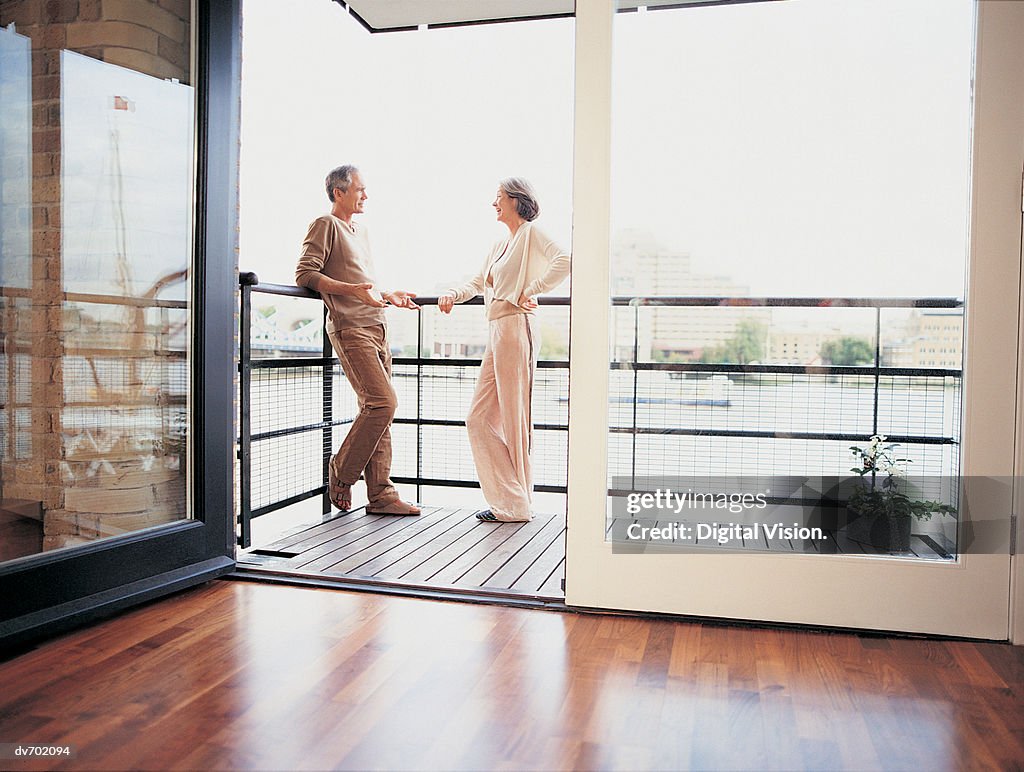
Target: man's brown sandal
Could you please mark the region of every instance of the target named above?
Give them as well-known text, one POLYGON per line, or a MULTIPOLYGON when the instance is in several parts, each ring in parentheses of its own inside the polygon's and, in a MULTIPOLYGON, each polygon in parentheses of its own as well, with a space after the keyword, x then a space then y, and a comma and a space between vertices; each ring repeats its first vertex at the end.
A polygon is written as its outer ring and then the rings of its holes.
POLYGON ((342 484, 338 482, 334 474, 333 469, 329 470, 329 498, 331 502, 335 507, 344 512, 348 512, 352 506, 352 502, 351 485, 342 484))
POLYGON ((366 514, 407 516, 417 515, 421 514, 420 508, 407 502, 400 500, 395 500, 383 505, 366 505, 366 514))
POLYGON ((343 484, 338 481, 332 465, 328 465, 329 490, 328 492, 330 501, 335 507, 344 512, 348 512, 352 506, 352 502, 351 485, 343 484))
POLYGON ((344 512, 350 511, 352 504, 351 486, 342 484, 330 485, 330 491, 329 495, 331 503, 338 509, 344 512))

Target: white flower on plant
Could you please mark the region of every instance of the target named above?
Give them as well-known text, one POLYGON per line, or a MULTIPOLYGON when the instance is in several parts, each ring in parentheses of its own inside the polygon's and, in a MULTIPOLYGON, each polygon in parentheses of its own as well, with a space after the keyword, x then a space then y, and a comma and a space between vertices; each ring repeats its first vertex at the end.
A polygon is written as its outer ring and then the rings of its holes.
POLYGON ((860 467, 851 469, 860 479, 848 502, 849 506, 863 514, 884 515, 890 517, 913 516, 919 519, 927 519, 935 513, 956 513, 956 508, 938 501, 927 501, 910 498, 907 493, 900 491, 900 479, 908 478, 908 465, 913 462, 911 458, 896 456, 898 443, 883 445, 887 438, 883 435, 873 435, 866 448, 851 445, 850 451, 861 461, 860 467), (870 474, 870 485, 863 479, 870 474))
POLYGON ((892 454, 895 445, 884 445, 887 439, 885 435, 876 434, 870 438, 866 448, 851 446, 851 453, 861 461, 862 474, 869 472, 876 473, 890 474, 889 469, 892 465, 905 460, 894 458, 892 454))
POLYGON ((883 474, 892 477, 906 477, 906 470, 897 462, 888 461, 878 466, 878 471, 883 474))

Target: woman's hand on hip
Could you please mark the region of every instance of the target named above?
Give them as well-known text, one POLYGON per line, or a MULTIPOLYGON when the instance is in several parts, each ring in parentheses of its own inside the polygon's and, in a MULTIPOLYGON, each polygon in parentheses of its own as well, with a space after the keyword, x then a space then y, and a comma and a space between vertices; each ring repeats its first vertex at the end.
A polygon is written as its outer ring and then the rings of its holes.
POLYGON ((537 301, 532 297, 528 296, 524 293, 520 295, 517 305, 524 309, 532 311, 538 307, 537 301))

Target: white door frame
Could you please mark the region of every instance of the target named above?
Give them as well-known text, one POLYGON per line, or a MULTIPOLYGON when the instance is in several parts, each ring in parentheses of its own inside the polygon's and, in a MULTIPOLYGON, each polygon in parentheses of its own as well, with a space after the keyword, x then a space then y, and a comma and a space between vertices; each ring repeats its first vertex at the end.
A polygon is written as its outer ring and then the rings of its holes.
MULTIPOLYGON (((613 0, 578 0, 576 10, 576 59, 573 272, 572 276, 566 603, 574 606, 1006 639, 1010 631, 1010 558, 1004 554, 963 554, 952 564, 849 556, 751 555, 614 554, 605 538, 608 420, 609 337, 594 332, 609 329, 609 288, 613 0)), ((966 478, 985 478, 995 484, 968 484, 964 496, 974 519, 1009 519, 1013 501, 1013 475, 1024 463, 1015 459, 1021 259, 1020 227, 1021 171, 1024 141, 1024 3, 980 0, 978 12, 970 251, 965 345, 963 471, 966 478)), ((1015 598, 1014 638, 1024 641, 1024 566, 1013 565, 1020 589, 1015 598)))

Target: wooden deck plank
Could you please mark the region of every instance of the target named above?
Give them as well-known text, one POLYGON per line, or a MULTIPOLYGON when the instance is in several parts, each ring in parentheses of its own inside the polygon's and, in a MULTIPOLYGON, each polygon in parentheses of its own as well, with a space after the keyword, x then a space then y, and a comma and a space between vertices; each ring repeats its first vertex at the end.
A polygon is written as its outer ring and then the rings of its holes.
POLYGON ((485 525, 473 517, 475 510, 465 509, 458 512, 461 518, 451 524, 442 532, 435 534, 430 540, 427 549, 411 551, 406 555, 375 571, 373 576, 383 579, 402 579, 406 581, 410 581, 405 575, 426 561, 432 561, 438 553, 442 553, 451 545, 467 532, 485 525))
POLYGON ((710 550, 726 550, 728 547, 719 543, 714 534, 710 534, 703 538, 701 534, 696 529, 693 532, 693 541, 698 546, 710 550))
POLYGON ((359 553, 354 553, 328 568, 332 574, 344 573, 361 576, 374 576, 380 570, 413 553, 425 551, 428 556, 432 551, 428 546, 436 536, 445 532, 463 519, 464 510, 456 508, 446 508, 436 516, 418 523, 415 528, 395 533, 375 543, 369 548, 359 553))
POLYGON ((430 518, 420 520, 413 531, 390 534, 386 540, 374 545, 373 552, 362 556, 352 555, 353 560, 346 558, 331 566, 330 574, 349 574, 362 577, 373 576, 377 570, 391 564, 400 558, 428 544, 435 535, 442 532, 461 519, 460 508, 445 508, 430 518))
POLYGON ((467 553, 471 553, 481 542, 485 542, 489 539, 493 542, 494 532, 485 524, 477 521, 472 528, 468 529, 460 536, 445 547, 439 549, 430 557, 404 574, 401 578, 406 581, 421 583, 428 581, 432 584, 442 583, 435 575, 454 564, 461 564, 461 560, 467 553))
POLYGON ((480 587, 495 573, 510 560, 514 558, 523 547, 529 543, 544 529, 554 524, 560 527, 563 519, 561 515, 549 515, 546 520, 536 519, 530 522, 521 524, 488 524, 491 528, 497 531, 504 529, 516 529, 513 535, 456 581, 456 585, 480 587))
MULTIPOLYGON (((763 530, 759 529, 758 538, 748 538, 745 534, 742 539, 742 543, 744 551, 763 552, 772 550, 763 531, 763 530)), ((735 546, 731 541, 729 546, 735 546)))
POLYGON ((934 547, 918 535, 911 534, 911 547, 913 552, 919 557, 923 559, 934 560, 947 560, 943 555, 936 551, 934 547))
MULTIPOLYGON (((652 526, 649 521, 643 521, 643 525, 656 529, 663 530, 667 527, 678 526, 676 533, 683 533, 682 528, 687 525, 693 526, 679 520, 673 520, 671 521, 655 521, 652 526)), ((681 547, 692 546, 692 542, 674 535, 672 539, 660 539, 647 543, 656 544, 660 546, 669 545, 681 547)))
POLYGON ((823 551, 827 554, 852 554, 859 555, 868 552, 862 544, 850 539, 841 531, 835 532, 826 532, 825 544, 818 545, 819 551, 823 551))
POLYGON ((563 518, 551 518, 537 534, 486 580, 480 586, 498 589, 510 589, 523 573, 539 558, 552 542, 558 540, 565 527, 563 518))
POLYGON ((365 521, 363 525, 353 529, 306 551, 288 561, 290 567, 307 571, 315 571, 340 559, 339 554, 346 554, 350 546, 367 538, 381 537, 387 534, 410 527, 412 523, 410 519, 389 517, 385 519, 384 516, 365 521))
POLYGON ((811 540, 791 539, 792 548, 794 553, 801 554, 843 554, 844 548, 837 543, 835 532, 823 529, 823 537, 819 540, 811 540))
POLYGON ((643 522, 634 517, 608 517, 605 533, 607 539, 612 539, 617 535, 625 534, 630 525, 643 522))
POLYGON ((366 514, 364 507, 347 514, 323 523, 312 526, 298 533, 257 549, 261 551, 270 551, 293 552, 301 553, 321 545, 350 531, 381 519, 383 516, 366 514))
POLYGON ((776 536, 770 538, 763 528, 761 530, 767 549, 771 552, 795 552, 795 547, 793 543, 790 539, 776 536))
MULTIPOLYGON (((360 551, 385 539, 396 537, 401 541, 411 538, 415 534, 427 528, 434 527, 440 521, 454 513, 452 508, 439 508, 431 512, 424 511, 420 516, 382 516, 377 520, 363 528, 354 530, 335 540, 292 560, 296 568, 301 567, 303 571, 310 572, 325 570, 353 557, 360 551)), ((363 558, 359 557, 357 563, 366 562, 363 558)))
POLYGON ((566 533, 564 525, 555 538, 530 566, 511 585, 509 589, 518 592, 522 592, 533 595, 537 594, 559 564, 565 559, 565 539, 566 533))
POLYGON ((564 589, 562 585, 565 574, 565 558, 563 554, 558 564, 538 591, 538 595, 550 597, 564 597, 564 589))
POLYGON ((451 585, 457 585, 461 577, 490 555, 501 548, 504 543, 515 535, 526 523, 496 525, 488 524, 487 535, 473 546, 464 552, 458 558, 436 572, 428 579, 432 583, 451 585))

